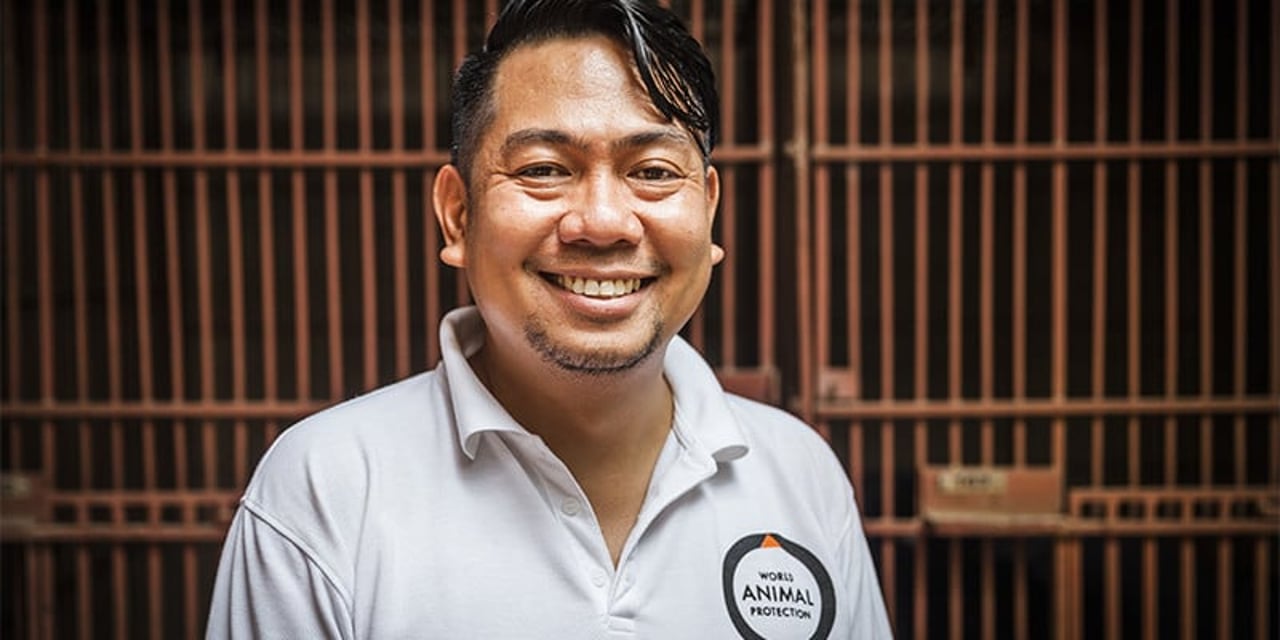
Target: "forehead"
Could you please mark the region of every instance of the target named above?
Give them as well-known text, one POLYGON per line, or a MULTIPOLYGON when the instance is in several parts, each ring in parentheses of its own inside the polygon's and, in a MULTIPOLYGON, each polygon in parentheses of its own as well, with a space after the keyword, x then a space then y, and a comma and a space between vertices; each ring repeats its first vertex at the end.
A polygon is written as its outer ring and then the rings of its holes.
POLYGON ((630 135, 640 128, 672 129, 695 145, 685 131, 656 108, 642 84, 629 51, 620 44, 604 36, 582 36, 550 39, 522 45, 507 55, 498 66, 493 83, 490 126, 484 138, 500 140, 513 132, 528 128, 561 130, 577 137, 630 135))

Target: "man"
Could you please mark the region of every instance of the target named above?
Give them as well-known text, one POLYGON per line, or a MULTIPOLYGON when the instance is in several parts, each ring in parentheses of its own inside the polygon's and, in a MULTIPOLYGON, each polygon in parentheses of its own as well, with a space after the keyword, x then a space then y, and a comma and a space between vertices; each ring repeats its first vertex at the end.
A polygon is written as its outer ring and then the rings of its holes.
POLYGON ((710 66, 700 47, 668 11, 634 0, 515 0, 502 12, 482 52, 465 61, 455 81, 454 162, 439 172, 432 195, 445 242, 441 260, 465 271, 477 306, 450 312, 440 330, 443 358, 438 368, 322 412, 287 431, 260 463, 227 538, 213 599, 208 636, 283 638, 837 638, 889 636, 888 623, 848 480, 826 444, 805 425, 778 410, 724 393, 706 363, 676 334, 694 312, 723 253, 709 238, 721 187, 710 159, 718 105, 710 66))

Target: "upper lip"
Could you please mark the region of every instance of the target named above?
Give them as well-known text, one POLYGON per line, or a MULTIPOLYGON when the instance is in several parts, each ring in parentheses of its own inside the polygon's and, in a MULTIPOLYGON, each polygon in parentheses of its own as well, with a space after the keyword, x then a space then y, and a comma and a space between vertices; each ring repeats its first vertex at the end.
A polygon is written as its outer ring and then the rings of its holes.
POLYGON ((621 270, 575 269, 545 269, 540 272, 546 275, 568 277, 603 281, 608 280, 621 280, 638 279, 642 280, 657 277, 654 273, 627 269, 621 270))

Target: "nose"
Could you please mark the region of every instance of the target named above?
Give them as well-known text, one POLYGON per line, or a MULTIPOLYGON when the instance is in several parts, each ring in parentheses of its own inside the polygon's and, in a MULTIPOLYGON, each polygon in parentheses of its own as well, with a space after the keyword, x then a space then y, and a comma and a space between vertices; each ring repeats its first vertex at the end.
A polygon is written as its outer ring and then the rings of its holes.
POLYGON ((607 247, 617 244, 639 244, 644 232, 643 225, 630 204, 623 180, 611 175, 593 175, 582 183, 578 196, 559 221, 558 232, 560 241, 567 244, 586 244, 599 247, 607 247))

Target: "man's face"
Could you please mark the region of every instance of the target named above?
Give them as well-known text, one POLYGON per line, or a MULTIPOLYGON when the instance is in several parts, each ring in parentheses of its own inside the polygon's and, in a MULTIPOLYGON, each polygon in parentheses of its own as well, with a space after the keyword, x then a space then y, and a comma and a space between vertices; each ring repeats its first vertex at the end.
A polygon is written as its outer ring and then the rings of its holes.
POLYGON ((570 371, 597 373, 628 370, 661 350, 692 314, 708 286, 711 268, 723 255, 709 237, 719 189, 717 172, 707 168, 691 135, 655 110, 624 49, 605 37, 585 37, 547 41, 519 47, 500 63, 493 86, 493 119, 479 141, 468 190, 454 172, 437 185, 437 208, 446 237, 445 262, 466 269, 473 295, 487 326, 489 344, 508 358, 536 357, 570 371))

